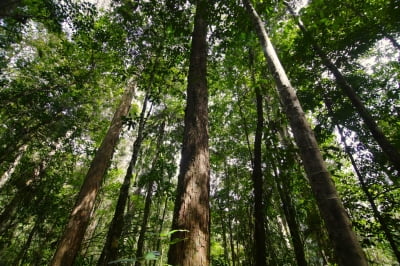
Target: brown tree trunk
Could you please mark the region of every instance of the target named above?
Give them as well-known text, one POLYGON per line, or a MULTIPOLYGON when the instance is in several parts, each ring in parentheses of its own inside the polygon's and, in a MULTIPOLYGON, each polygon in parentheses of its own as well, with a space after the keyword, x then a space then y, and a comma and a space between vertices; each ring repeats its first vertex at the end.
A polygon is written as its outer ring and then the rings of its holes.
POLYGON ((249 0, 242 0, 253 22, 262 47, 271 73, 277 85, 278 90, 285 112, 288 117, 297 146, 298 146, 305 170, 309 180, 321 214, 324 219, 332 243, 334 247, 339 264, 352 266, 361 265, 367 265, 366 259, 356 236, 351 227, 351 224, 347 214, 338 196, 337 192, 330 175, 325 165, 314 135, 306 119, 300 103, 294 90, 289 81, 265 30, 263 23, 251 4, 249 0))
MULTIPOLYGON (((335 76, 336 82, 342 89, 344 93, 350 100, 352 104, 370 131, 374 139, 378 143, 386 157, 393 165, 398 172, 400 172, 400 152, 396 148, 387 138, 374 119, 371 115, 369 111, 365 106, 360 98, 355 91, 353 87, 349 84, 347 80, 340 71, 316 42, 313 37, 309 34, 305 27, 297 17, 291 8, 288 4, 286 4, 289 10, 298 24, 298 26, 305 36, 311 40, 312 45, 317 54, 321 57, 323 63, 331 72, 335 76)), ((391 180, 394 182, 399 183, 399 180, 391 180)))
POLYGON ((255 217, 254 226, 254 248, 255 254, 254 260, 256 266, 263 266, 267 265, 266 260, 266 239, 264 223, 264 215, 263 192, 263 181, 261 159, 262 134, 263 130, 263 111, 262 96, 258 87, 255 88, 256 96, 257 122, 254 145, 254 158, 252 178, 253 183, 254 197, 254 219, 255 217))
MULTIPOLYGON (((272 156, 270 160, 274 175, 274 181, 275 181, 279 196, 281 200, 284 214, 288 225, 293 245, 296 261, 298 266, 307 266, 308 264, 305 257, 304 244, 300 232, 300 228, 296 218, 296 212, 295 207, 292 201, 292 192, 290 180, 291 176, 290 170, 285 168, 281 162, 285 162, 288 165, 294 164, 296 160, 293 155, 291 158, 281 155, 273 141, 269 143, 266 141, 267 150, 271 146, 277 154, 272 156)), ((278 132, 270 130, 270 135, 279 134, 281 137, 281 143, 287 148, 293 144, 287 141, 286 127, 282 127, 278 132)))
POLYGON ((50 264, 53 266, 65 266, 72 265, 80 248, 86 229, 88 225, 95 201, 98 192, 103 179, 110 164, 123 124, 123 117, 127 117, 130 107, 134 92, 134 86, 128 86, 119 106, 115 113, 110 126, 99 148, 96 153, 94 158, 88 171, 74 207, 62 237, 59 242, 57 249, 50 264))
POLYGON ((185 114, 185 124, 181 163, 172 225, 172 230, 188 230, 174 233, 171 237, 171 241, 180 241, 171 245, 168 254, 168 263, 177 266, 202 266, 210 264, 210 238, 209 181, 209 161, 208 138, 208 95, 206 75, 207 49, 207 11, 209 2, 205 0, 198 0, 194 21, 187 90, 187 102, 185 114))
MULTIPOLYGON (((157 231, 157 235, 159 236, 157 239, 156 244, 154 248, 155 251, 160 251, 161 245, 161 236, 163 229, 166 215, 168 207, 169 198, 166 196, 165 196, 163 209, 160 221, 161 221, 157 231)), ((157 261, 154 261, 153 266, 156 266, 157 261)), ((162 252, 163 251, 159 252, 162 253, 162 252)))
MULTIPOLYGON (((154 181, 153 179, 149 181, 146 194, 144 212, 140 232, 137 242, 136 259, 143 257, 143 253, 145 236, 147 231, 147 227, 148 221, 150 214, 152 202, 152 197, 154 181)), ((157 164, 159 157, 160 149, 163 140, 165 123, 163 122, 160 126, 158 136, 157 145, 157 149, 158 149, 152 164, 151 171, 156 171, 157 164)), ((138 261, 134 265, 139 266, 142 264, 138 261)))
POLYGON ((145 124, 145 116, 147 107, 148 99, 148 94, 146 94, 143 104, 142 110, 140 116, 138 126, 138 131, 136 139, 133 145, 133 150, 130 162, 122 185, 121 185, 116 207, 113 218, 110 224, 105 244, 104 244, 102 252, 97 264, 99 266, 104 265, 108 265, 112 261, 118 259, 118 254, 119 244, 123 229, 124 225, 124 214, 127 200, 129 196, 129 190, 132 178, 132 173, 139 155, 139 153, 143 138, 143 132, 145 124))
POLYGON ((138 260, 143 257, 143 251, 144 247, 145 235, 147 231, 147 226, 151 208, 152 200, 152 193, 153 181, 152 181, 148 184, 146 193, 145 204, 143 212, 143 216, 138 238, 137 242, 136 257, 138 259, 135 263, 135 266, 139 266, 143 264, 138 260))
MULTIPOLYGON (((289 229, 292 241, 295 254, 296 261, 298 266, 306 266, 308 265, 305 258, 304 247, 303 242, 301 238, 298 224, 296 220, 296 213, 293 204, 291 200, 291 192, 287 183, 285 179, 291 178, 290 177, 281 165, 281 170, 284 173, 278 173, 277 168, 274 161, 270 163, 272 163, 277 189, 281 200, 284 213, 289 229)), ((278 162, 283 160, 282 159, 278 159, 278 162)))

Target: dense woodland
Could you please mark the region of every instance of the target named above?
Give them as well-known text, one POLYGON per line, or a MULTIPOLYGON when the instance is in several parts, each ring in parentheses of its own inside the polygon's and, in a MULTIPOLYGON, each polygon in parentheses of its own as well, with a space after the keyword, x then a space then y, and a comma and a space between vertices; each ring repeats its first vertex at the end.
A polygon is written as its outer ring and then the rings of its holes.
POLYGON ((0 8, 0 265, 149 265, 214 266, 265 265, 400 265, 400 2, 396 0, 309 0, 242 0, 124 0, 88 2, 71 0, 1 0, 0 8))

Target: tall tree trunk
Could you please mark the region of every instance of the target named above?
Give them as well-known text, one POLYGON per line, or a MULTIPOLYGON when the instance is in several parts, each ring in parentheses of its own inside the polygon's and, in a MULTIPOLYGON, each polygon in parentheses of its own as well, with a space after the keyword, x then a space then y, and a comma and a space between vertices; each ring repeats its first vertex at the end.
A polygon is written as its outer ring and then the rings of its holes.
MULTIPOLYGON (((152 202, 152 195, 154 182, 155 180, 151 179, 153 180, 149 181, 146 194, 144 212, 141 227, 137 243, 136 258, 140 258, 143 257, 143 252, 145 236, 147 231, 147 226, 151 208, 152 202)), ((154 159, 152 164, 151 171, 156 171, 158 161, 160 152, 160 148, 162 144, 164 133, 165 122, 162 122, 159 128, 157 143, 157 151, 154 159)), ((140 266, 141 263, 138 261, 136 261, 135 265, 140 266)))
POLYGON ((123 96, 120 104, 115 113, 110 126, 99 148, 96 153, 94 158, 88 171, 74 207, 62 237, 59 242, 57 249, 50 264, 53 266, 65 266, 72 265, 80 248, 86 229, 88 225, 95 201, 97 195, 104 176, 110 164, 116 146, 118 142, 120 133, 123 125, 123 118, 128 115, 134 93, 134 86, 130 85, 123 96))
POLYGON ((24 154, 28 147, 28 145, 26 144, 19 148, 17 156, 14 161, 14 162, 9 165, 7 170, 3 173, 0 179, 0 190, 6 184, 14 172, 16 168, 20 162, 24 154))
POLYGON ((222 229, 223 248, 224 250, 224 260, 227 262, 228 266, 232 265, 231 264, 229 260, 228 245, 228 243, 226 235, 227 234, 226 229, 225 219, 224 210, 223 208, 220 208, 220 222, 222 229))
POLYGON ((386 221, 382 216, 378 208, 375 203, 373 195, 369 191, 367 183, 364 177, 361 173, 353 156, 350 148, 346 143, 346 139, 341 126, 335 121, 331 104, 328 99, 324 99, 325 105, 330 115, 334 120, 334 122, 341 138, 341 141, 344 146, 344 150, 348 156, 352 164, 354 170, 358 178, 362 190, 366 196, 368 201, 369 202, 375 218, 379 223, 382 230, 392 249, 394 254, 396 257, 398 262, 400 263, 400 249, 396 243, 395 238, 390 230, 388 225, 387 225, 386 221))
POLYGON ((44 218, 45 217, 41 214, 40 213, 36 220, 33 227, 30 232, 27 239, 23 245, 22 246, 18 254, 15 258, 12 264, 12 265, 16 266, 19 265, 23 265, 24 259, 26 255, 28 250, 30 247, 35 234, 42 225, 44 218))
POLYGON ((13 220, 14 220, 19 207, 28 205, 35 196, 36 188, 40 180, 43 176, 47 167, 47 163, 43 161, 33 169, 33 173, 31 177, 23 182, 22 187, 18 189, 18 190, 10 202, 5 206, 3 211, 0 216, 0 235, 5 234, 8 230, 8 234, 9 232, 15 229, 11 229, 13 220))
MULTIPOLYGON (((281 200, 284 213, 289 229, 292 241, 295 254, 296 261, 298 266, 304 266, 308 265, 305 258, 304 247, 303 242, 300 235, 299 228, 298 224, 296 220, 296 213, 290 196, 291 192, 289 188, 284 179, 287 178, 291 178, 287 174, 283 174, 278 173, 277 168, 274 161, 273 164, 273 168, 277 189, 281 200)), ((281 169, 285 172, 282 167, 281 169)))
MULTIPOLYGON (((237 102, 240 119, 241 119, 243 124, 243 128, 245 135, 247 147, 247 150, 249 154, 249 158, 251 162, 252 168, 254 164, 254 162, 253 153, 249 136, 250 136, 249 131, 249 127, 243 111, 243 108, 241 102, 242 96, 237 93, 238 102, 237 102)), ((239 91, 238 87, 237 90, 238 91, 239 91)))
MULTIPOLYGON (((148 184, 147 188, 145 202, 145 206, 144 206, 142 222, 140 227, 139 236, 137 241, 136 258, 138 259, 143 258, 143 253, 145 236, 147 231, 147 227, 148 221, 150 214, 152 199, 152 189, 154 182, 152 181, 148 184)), ((139 259, 135 263, 135 266, 139 266, 142 264, 139 259)))
POLYGON ((198 266, 209 265, 210 261, 210 228, 209 191, 210 190, 209 171, 208 128, 208 93, 206 75, 207 49, 207 24, 208 0, 198 0, 194 21, 187 90, 187 102, 185 114, 185 124, 181 163, 172 225, 172 230, 188 230, 175 232, 171 237, 172 241, 180 241, 175 244, 171 245, 168 254, 168 263, 177 266, 185 266, 194 265, 198 266))
MULTIPOLYGON (((161 245, 161 236, 163 229, 166 215, 168 206, 169 198, 166 196, 165 196, 163 209, 161 217, 161 221, 157 231, 157 236, 158 236, 154 250, 158 251, 162 248, 161 245)), ((154 261, 153 266, 157 265, 156 264, 156 261, 154 261)), ((162 249, 160 253, 163 254, 162 249)))
MULTIPOLYGON (((292 191, 290 182, 291 174, 290 169, 285 169, 281 162, 290 163, 285 165, 295 164, 296 160, 293 155, 291 158, 285 157, 287 156, 282 156, 278 153, 278 149, 273 142, 271 144, 274 150, 277 151, 275 158, 270 160, 273 168, 274 175, 278 193, 282 202, 284 214, 288 225, 292 241, 295 254, 296 261, 298 266, 304 266, 308 265, 305 256, 304 248, 304 244, 300 232, 300 228, 298 223, 296 219, 296 212, 295 207, 292 201, 292 191), (282 169, 279 172, 278 169, 282 169)), ((287 148, 293 144, 287 140, 287 129, 285 125, 279 132, 274 132, 271 134, 278 133, 281 137, 283 145, 287 148)), ((296 175, 297 173, 293 174, 296 175)))
MULTIPOLYGON (((235 246, 234 239, 232 224, 232 214, 230 210, 231 210, 232 206, 230 197, 227 197, 225 203, 228 209, 227 214, 227 223, 228 228, 227 228, 229 236, 230 255, 232 264, 232 266, 235 266, 236 264, 235 246)), ((227 160, 225 158, 224 163, 224 186, 227 191, 234 191, 231 186, 231 177, 228 170, 227 160)))
POLYGON ((232 266, 235 266, 236 264, 236 255, 235 251, 234 234, 232 226, 232 221, 230 215, 228 215, 228 228, 230 248, 231 254, 232 266))
MULTIPOLYGON (((66 138, 62 138, 57 142, 51 145, 51 149, 44 160, 43 158, 40 163, 36 166, 34 168, 30 177, 28 178, 21 178, 17 183, 17 191, 10 202, 4 207, 2 212, 0 215, 0 235, 2 235, 7 231, 14 230, 10 228, 18 210, 22 206, 28 206, 36 194, 37 190, 49 164, 58 150, 62 147, 62 142, 69 138, 73 134, 67 134, 66 138)), ((25 151, 28 145, 23 145, 26 147, 22 150, 25 151)))
POLYGON ((118 259, 118 254, 119 244, 123 229, 124 225, 124 214, 127 200, 129 196, 129 190, 132 178, 133 172, 133 168, 135 167, 139 154, 141 146, 143 139, 143 132, 145 124, 145 117, 149 95, 146 93, 143 103, 143 105, 139 120, 138 127, 138 133, 133 145, 133 150, 130 162, 122 185, 121 185, 116 207, 113 218, 110 224, 105 244, 104 244, 102 252, 97 264, 98 266, 103 265, 108 265, 112 261, 118 259))
MULTIPOLYGON (((393 165, 400 174, 400 152, 396 148, 387 138, 374 119, 371 115, 369 111, 365 106, 362 101, 353 88, 332 61, 328 57, 312 36, 308 32, 305 27, 299 19, 295 14, 290 5, 286 4, 289 10, 298 24, 298 26, 303 33, 311 42, 313 47, 316 52, 321 58, 323 63, 331 72, 335 76, 336 82, 350 100, 352 104, 370 131, 374 139, 378 143, 386 157, 393 165)), ((391 180, 394 182, 399 183, 399 180, 391 180)))
POLYGON ((267 265, 266 260, 266 239, 264 223, 264 215, 263 192, 263 181, 261 159, 262 136, 263 128, 263 111, 262 96, 259 87, 255 87, 256 96, 257 122, 254 145, 254 160, 252 177, 254 194, 254 215, 255 219, 254 224, 254 244, 255 256, 254 260, 256 266, 263 266, 267 265))
POLYGON ((25 257, 26 253, 30 246, 32 242, 34 236, 39 227, 38 224, 35 224, 33 228, 31 230, 26 241, 21 248, 18 254, 15 258, 12 264, 12 265, 16 266, 20 265, 20 261, 25 257))
POLYGON ((256 31, 261 43, 270 71, 277 85, 278 90, 285 112, 288 117, 296 143, 299 148, 304 167, 308 177, 320 211, 327 227, 331 241, 334 247, 339 264, 352 266, 361 265, 367 265, 366 259, 356 236, 351 227, 351 224, 347 214, 338 196, 337 192, 330 175, 325 165, 316 140, 314 135, 306 119, 300 103, 294 90, 289 81, 265 30, 263 23, 255 10, 249 0, 242 0, 250 16, 254 23, 256 31))

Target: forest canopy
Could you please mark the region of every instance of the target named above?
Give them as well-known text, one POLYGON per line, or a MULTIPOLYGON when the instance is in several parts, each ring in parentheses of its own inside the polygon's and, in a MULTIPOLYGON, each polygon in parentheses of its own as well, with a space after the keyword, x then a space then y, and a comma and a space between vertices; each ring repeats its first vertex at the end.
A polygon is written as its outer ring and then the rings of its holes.
POLYGON ((112 1, 54 0, 3 0, 0 5, 0 265, 207 265, 224 266, 247 265, 397 265, 400 260, 400 4, 397 0, 336 1, 332 0, 224 0, 116 0, 112 1))

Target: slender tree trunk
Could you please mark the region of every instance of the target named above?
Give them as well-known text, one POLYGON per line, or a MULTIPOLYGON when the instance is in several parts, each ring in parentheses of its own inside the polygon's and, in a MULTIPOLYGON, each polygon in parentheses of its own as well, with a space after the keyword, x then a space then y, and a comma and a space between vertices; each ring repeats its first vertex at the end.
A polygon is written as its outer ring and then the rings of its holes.
POLYGON ((232 221, 228 214, 228 224, 229 238, 230 248, 231 254, 232 266, 235 266, 236 264, 236 258, 234 238, 232 225, 232 221))
MULTIPOLYGON (((297 263, 298 266, 304 266, 308 265, 305 256, 304 248, 304 244, 300 234, 300 229, 298 223, 296 219, 296 211, 291 199, 292 195, 290 181, 291 176, 289 170, 284 167, 280 162, 285 162, 290 164, 296 162, 291 158, 283 157, 278 154, 278 149, 273 142, 269 143, 266 142, 267 148, 272 147, 276 152, 275 158, 271 158, 271 163, 273 168, 274 178, 276 185, 282 204, 284 214, 288 225, 297 263), (278 173, 278 168, 280 170, 278 173)), ((281 135, 282 142, 287 149, 289 145, 286 140, 285 132, 285 128, 282 128, 279 132, 282 132, 281 135)), ((277 132, 271 132, 271 134, 276 134, 277 132)))
POLYGON ((23 260, 25 257, 28 250, 31 245, 33 238, 36 233, 41 225, 42 225, 44 218, 43 216, 39 215, 39 216, 36 221, 28 236, 28 237, 24 244, 21 248, 18 254, 14 260, 12 265, 16 266, 18 265, 23 265, 23 260), (22 263, 20 264, 20 263, 22 259, 22 263))
POLYGON ((133 145, 133 150, 131 158, 123 183, 120 188, 119 196, 113 218, 110 224, 105 244, 104 244, 102 252, 97 264, 98 266, 103 265, 108 265, 112 261, 118 259, 118 254, 119 244, 123 229, 124 225, 124 215, 126 204, 129 194, 129 190, 132 178, 133 168, 135 167, 139 154, 141 146, 143 139, 143 132, 145 124, 145 116, 147 107, 148 99, 148 94, 146 94, 144 100, 142 109, 139 120, 138 127, 138 131, 136 139, 133 145))
MULTIPOLYGON (((231 258, 232 266, 236 266, 236 260, 235 249, 233 232, 232 223, 232 215, 230 209, 231 211, 232 206, 230 197, 227 197, 226 201, 226 205, 228 209, 227 216, 227 222, 229 238, 230 254, 231 258)), ((224 185, 227 190, 228 191, 232 191, 231 184, 231 178, 229 174, 226 158, 224 161, 224 176, 225 174, 224 181, 224 185)))
MULTIPOLYGON (((394 237, 389 228, 385 220, 382 216, 378 208, 375 203, 373 195, 369 191, 367 183, 364 177, 361 173, 357 166, 357 164, 351 152, 350 147, 346 143, 346 139, 343 133, 342 127, 335 121, 334 121, 338 130, 341 140, 342 144, 344 145, 344 149, 350 160, 352 164, 354 170, 358 178, 362 190, 366 196, 369 203, 371 207, 375 218, 380 224, 382 230, 392 249, 394 254, 396 257, 398 262, 400 263, 400 252, 399 248, 394 239, 394 237)), ((331 117, 334 118, 332 109, 331 105, 327 99, 325 99, 325 105, 331 117)))
MULTIPOLYGON (((27 205, 35 195, 35 189, 42 178, 44 174, 49 163, 62 145, 62 141, 66 139, 62 137, 57 143, 51 146, 53 147, 47 155, 47 157, 40 162, 33 170, 32 174, 28 179, 21 178, 18 182, 17 188, 18 189, 13 198, 3 209, 3 211, 0 215, 0 235, 1 235, 10 228, 7 227, 11 224, 18 207, 27 205)), ((18 156, 8 171, 3 175, 11 175, 20 160, 22 155, 27 149, 28 145, 24 145, 18 152, 18 156)), ((67 139, 73 134, 67 134, 65 138, 67 139)))
MULTIPOLYGON (((144 211, 141 227, 137 243, 136 258, 140 258, 143 257, 143 253, 144 245, 145 235, 147 231, 147 226, 151 208, 152 202, 152 194, 153 190, 154 180, 151 180, 148 184, 146 195, 144 211)), ((164 131, 165 123, 163 122, 160 126, 158 134, 157 147, 157 152, 154 159, 152 164, 151 171, 156 171, 157 164, 159 157, 160 150, 159 149, 161 147, 164 135, 164 131)), ((140 266, 141 263, 138 261, 136 261, 135 265, 140 266)))
MULTIPOLYGON (((298 26, 305 36, 311 40, 312 45, 317 54, 321 57, 323 63, 332 73, 335 76, 336 82, 350 100, 352 104, 359 114, 370 131, 372 135, 375 140, 379 145, 386 156, 387 159, 392 163, 396 170, 400 173, 400 152, 396 148, 387 138, 374 119, 371 115, 369 111, 365 106, 360 98, 355 91, 353 87, 349 84, 347 80, 340 71, 316 42, 314 38, 308 32, 305 27, 288 4, 287 5, 289 10, 298 24, 298 26)), ((397 183, 400 181, 398 180, 391 180, 397 183)))
POLYGON ((38 166, 34 168, 32 176, 24 182, 22 186, 17 192, 9 203, 5 206, 3 211, 0 216, 0 235, 2 235, 9 231, 16 214, 18 210, 18 207, 28 205, 34 197, 36 192, 35 188, 45 172, 47 165, 45 162, 41 162, 38 166))
POLYGON ((225 219, 224 214, 224 209, 221 208, 220 211, 220 221, 222 229, 223 248, 224 250, 224 259, 228 264, 228 266, 230 266, 231 263, 229 261, 228 247, 228 243, 226 235, 227 234, 226 229, 225 219))
MULTIPOLYGON (((154 250, 158 251, 162 254, 163 254, 162 250, 160 251, 161 248, 161 235, 163 230, 164 222, 166 215, 169 200, 168 197, 165 197, 163 211, 161 217, 161 221, 157 232, 157 236, 159 236, 156 242, 156 244, 154 250)), ((158 261, 154 261, 153 266, 155 266, 157 262, 158 261)))
MULTIPOLYGON (((13 140, 8 142, 13 144, 6 147, 0 147, 0 168, 4 167, 5 164, 9 165, 10 163, 14 162, 17 157, 19 152, 24 149, 24 146, 28 146, 35 140, 39 142, 42 140, 43 142, 43 135, 40 131, 44 128, 51 128, 57 124, 58 120, 56 119, 51 120, 50 118, 45 120, 41 121, 37 124, 33 125, 29 128, 22 130, 24 131, 14 133, 10 131, 8 132, 13 140)), ((56 117, 61 114, 61 110, 59 113, 55 113, 53 117, 56 117)))
MULTIPOLYGON (((331 255, 329 258, 327 261, 327 256, 324 254, 330 254, 332 253, 328 242, 326 233, 322 226, 323 222, 321 221, 319 213, 317 214, 318 210, 316 208, 317 206, 312 203, 313 209, 307 211, 309 216, 313 211, 317 217, 317 222, 309 225, 312 230, 318 235, 314 238, 318 244, 319 248, 319 252, 324 263, 323 266, 329 263, 334 264, 337 263, 331 255)), ((293 149, 293 144, 291 140, 289 140, 289 135, 288 128, 285 126, 278 129, 278 134, 281 140, 284 144, 286 148, 293 149)), ((287 197, 290 195, 290 181, 286 178, 280 178, 281 182, 283 183, 284 191, 287 189, 288 192, 283 192, 289 201, 291 197, 287 197)), ((278 161, 284 161, 289 164, 296 164, 299 160, 297 153, 294 157, 292 153, 292 158, 278 158, 278 161)), ((300 168, 296 167, 293 173, 296 176, 301 176, 302 174, 300 168)), ((303 252, 304 255, 304 244, 299 235, 295 237, 301 240, 303 252)), ((294 206, 292 205, 293 216, 296 222, 296 216, 294 206)), ((299 230, 300 230, 300 226, 296 223, 299 230)), ((296 249, 296 244, 294 244, 294 245, 296 249)), ((297 253, 296 256, 300 256, 297 253)))
POLYGON ((261 159, 262 134, 263 130, 263 111, 262 96, 259 87, 256 86, 255 90, 256 92, 257 118, 257 122, 254 145, 254 160, 252 177, 254 194, 254 215, 255 219, 254 224, 254 244, 255 256, 254 260, 256 266, 262 266, 267 265, 266 260, 266 238, 264 224, 264 215, 263 192, 263 181, 261 159))
MULTIPOLYGON (((285 217, 288 224, 297 263, 298 266, 304 266, 308 265, 305 258, 304 247, 303 242, 300 235, 298 223, 297 224, 295 210, 290 197, 291 192, 288 187, 284 179, 286 178, 290 178, 289 176, 278 173, 276 166, 274 164, 274 170, 275 180, 277 188, 282 204, 285 217)), ((284 171, 283 168, 280 169, 284 171)))
MULTIPOLYGON (((168 206, 168 201, 169 201, 168 197, 165 197, 164 204, 159 227, 157 231, 157 235, 158 237, 153 250, 160 251, 161 255, 163 252, 159 250, 162 248, 161 245, 161 236, 164 226, 164 221, 165 219, 168 206)), ((156 265, 156 261, 155 260, 153 264, 154 266, 156 265)))
POLYGON ((204 266, 210 264, 210 228, 209 191, 210 187, 209 180, 208 122, 208 95, 206 75, 207 49, 207 24, 208 0, 198 0, 194 21, 187 90, 187 102, 185 114, 185 124, 181 163, 172 225, 172 230, 187 230, 186 233, 182 231, 172 234, 171 239, 179 242, 171 245, 168 254, 168 263, 177 266, 204 266))
POLYGON ((13 163, 11 163, 7 170, 3 173, 0 179, 0 189, 5 185, 10 178, 14 172, 16 168, 20 162, 22 158, 23 154, 24 154, 28 147, 28 145, 22 145, 24 146, 20 147, 16 158, 15 159, 13 163))
MULTIPOLYGON (((144 257, 143 256, 143 254, 145 235, 147 231, 147 227, 148 221, 150 214, 152 199, 151 200, 152 194, 153 181, 148 184, 146 195, 144 211, 141 225, 139 235, 137 242, 136 258, 138 259, 144 257)), ((135 266, 140 266, 142 263, 138 260, 135 262, 135 266)))
POLYGON ((88 225, 95 201, 98 192, 103 179, 109 166, 116 146, 118 142, 121 129, 123 125, 123 117, 127 117, 130 107, 134 92, 134 86, 128 86, 119 106, 115 113, 108 131, 95 155, 95 156, 88 171, 74 207, 62 237, 59 242, 58 246, 50 265, 55 266, 65 266, 72 265, 80 248, 86 229, 88 225))
POLYGON ((334 247, 339 264, 352 266, 363 265, 367 265, 366 259, 356 236, 351 227, 351 224, 347 214, 338 196, 337 192, 330 175, 325 165, 314 135, 305 117, 304 113, 294 90, 289 81, 265 30, 263 23, 251 4, 249 0, 243 0, 251 18, 253 21, 271 73, 277 85, 279 94, 290 123, 296 143, 299 148, 304 167, 308 177, 320 211, 327 227, 331 241, 334 247))
POLYGON ((249 131, 249 127, 246 119, 243 112, 241 103, 241 99, 242 97, 237 92, 238 96, 238 105, 239 115, 241 119, 243 124, 243 128, 245 135, 247 147, 248 152, 252 167, 253 167, 254 163, 253 152, 252 150, 249 135, 250 137, 249 131))
MULTIPOLYGON (((308 265, 305 258, 304 245, 300 235, 299 228, 298 224, 296 220, 296 214, 293 205, 289 196, 291 192, 288 190, 287 186, 283 184, 284 183, 278 180, 277 181, 278 192, 282 201, 283 206, 283 210, 287 221, 291 237, 294 249, 297 265, 304 266, 308 265)), ((280 179, 283 177, 276 176, 276 179, 280 179)))

